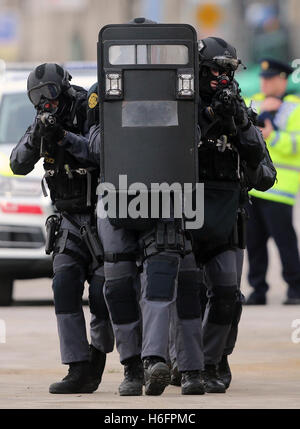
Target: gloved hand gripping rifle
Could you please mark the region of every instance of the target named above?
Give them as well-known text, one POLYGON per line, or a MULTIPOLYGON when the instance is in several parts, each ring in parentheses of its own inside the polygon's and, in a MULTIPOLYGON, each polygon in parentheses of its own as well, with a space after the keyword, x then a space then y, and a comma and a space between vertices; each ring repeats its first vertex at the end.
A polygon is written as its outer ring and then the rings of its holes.
POLYGON ((38 128, 38 132, 40 136, 41 142, 40 157, 44 157, 47 151, 47 146, 62 140, 65 135, 65 132, 57 119, 57 117, 53 111, 51 104, 49 102, 45 102, 40 105, 38 109, 38 113, 36 119, 36 127, 38 128))
POLYGON ((255 113, 251 107, 248 109, 241 95, 241 90, 236 80, 230 80, 226 75, 222 75, 217 78, 218 84, 216 91, 211 104, 207 109, 207 113, 211 119, 215 119, 215 117, 219 117, 225 124, 229 136, 235 136, 237 133, 237 126, 245 127, 249 122, 250 119, 252 122, 255 117, 255 113))

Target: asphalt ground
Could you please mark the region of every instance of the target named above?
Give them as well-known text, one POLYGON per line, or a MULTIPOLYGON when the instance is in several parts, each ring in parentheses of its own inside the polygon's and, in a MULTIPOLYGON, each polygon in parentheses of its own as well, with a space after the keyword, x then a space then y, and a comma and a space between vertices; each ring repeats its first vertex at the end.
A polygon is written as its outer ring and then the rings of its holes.
MULTIPOLYGON (((270 284, 267 306, 244 306, 236 348, 229 361, 233 372, 233 381, 226 394, 207 394, 200 396, 183 396, 178 387, 168 386, 162 396, 119 397, 118 387, 123 377, 123 369, 119 362, 116 350, 108 355, 107 363, 102 382, 97 391, 91 394, 54 395, 48 394, 48 388, 51 383, 59 380, 67 374, 67 367, 60 364, 59 347, 54 310, 52 302, 51 279, 43 279, 16 281, 14 293, 14 304, 10 307, 0 307, 0 409, 87 409, 114 410, 149 409, 165 410, 172 409, 182 410, 229 409, 300 409, 300 306, 282 306, 286 291, 286 286, 281 276, 281 268, 278 251, 270 241, 270 264, 267 277, 270 284)), ((242 290, 246 296, 250 290, 247 282, 247 260, 246 258, 243 276, 242 290)), ((300 205, 299 200, 295 212, 295 225, 300 238, 300 205)), ((84 309, 88 325, 90 312, 85 304, 84 309)))

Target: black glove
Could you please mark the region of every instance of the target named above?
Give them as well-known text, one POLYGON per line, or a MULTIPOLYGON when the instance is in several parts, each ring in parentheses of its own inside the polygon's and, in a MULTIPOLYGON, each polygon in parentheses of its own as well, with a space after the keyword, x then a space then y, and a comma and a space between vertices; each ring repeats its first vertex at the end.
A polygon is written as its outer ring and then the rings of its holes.
POLYGON ((236 101, 236 106, 234 118, 235 120, 235 124, 243 129, 248 127, 246 126, 248 126, 250 122, 248 116, 248 114, 246 106, 238 101, 236 101))
POLYGON ((213 98, 211 106, 214 112, 219 116, 223 118, 227 118, 232 117, 235 115, 236 111, 236 107, 234 101, 235 100, 229 100, 228 102, 224 102, 224 100, 222 96, 222 92, 219 93, 218 92, 214 98, 213 98))
POLYGON ((221 101, 217 100, 213 100, 211 107, 213 111, 215 116, 219 117, 219 118, 222 122, 223 127, 224 131, 230 135, 236 135, 237 129, 236 131, 236 126, 234 120, 235 109, 235 105, 233 102, 227 103, 222 103, 221 101))
POLYGON ((65 132, 61 125, 57 122, 55 124, 51 125, 46 125, 42 123, 41 124, 41 133, 45 138, 45 139, 51 143, 55 143, 62 140, 65 136, 65 132))

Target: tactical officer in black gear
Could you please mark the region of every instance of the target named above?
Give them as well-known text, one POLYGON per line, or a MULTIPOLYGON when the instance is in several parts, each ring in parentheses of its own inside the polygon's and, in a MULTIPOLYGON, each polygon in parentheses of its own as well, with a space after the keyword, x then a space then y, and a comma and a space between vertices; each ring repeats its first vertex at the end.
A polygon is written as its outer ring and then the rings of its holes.
POLYGON ((222 217, 219 222, 211 217, 210 221, 219 223, 220 231, 216 228, 210 242, 206 242, 206 238, 210 235, 208 221, 198 236, 198 260, 204 263, 208 290, 208 301, 203 322, 203 333, 205 364, 204 376, 207 392, 223 391, 218 379, 218 364, 224 375, 225 388, 229 387, 227 355, 231 353, 235 342, 238 322, 241 314, 243 297, 240 291, 240 282, 243 259, 241 253, 245 245, 245 225, 247 216, 244 207, 248 199, 248 190, 254 187, 265 191, 274 185, 276 173, 260 131, 253 125, 254 113, 248 110, 241 96, 237 83, 234 79, 234 73, 241 62, 237 57, 235 48, 222 39, 211 37, 199 42, 200 80, 200 93, 202 101, 199 111, 199 123, 202 135, 199 147, 199 182, 203 181, 206 187, 205 208, 212 209, 222 217), (215 204, 224 204, 222 212, 215 204), (207 203, 207 199, 211 201, 210 208, 207 203), (233 345, 229 344, 234 336, 233 345))
MULTIPOLYGON (((141 357, 142 329, 139 307, 140 283, 135 261, 135 254, 132 261, 128 260, 128 262, 125 254, 124 261, 118 261, 119 270, 116 274, 116 281, 114 278, 114 272, 108 273, 107 279, 109 284, 116 286, 114 291, 118 293, 118 283, 120 283, 119 277, 124 273, 128 272, 127 283, 124 295, 120 301, 117 310, 113 313, 112 322, 116 340, 116 346, 120 356, 120 361, 124 368, 124 378, 119 387, 119 392, 120 396, 138 396, 142 394, 144 379, 143 365, 141 357), (117 321, 115 318, 118 312, 117 321)), ((98 81, 90 87, 88 94, 88 123, 90 130, 90 150, 98 159, 100 163, 100 147, 99 98, 98 81)), ((108 230, 108 237, 113 247, 120 253, 119 244, 108 230)), ((104 291, 108 288, 106 284, 104 291)), ((109 221, 106 225, 110 226, 109 221)), ((121 252, 119 256, 121 260, 121 252)))
POLYGON ((52 63, 38 65, 29 75, 27 83, 28 97, 38 112, 33 124, 28 129, 12 152, 10 160, 12 172, 26 176, 43 157, 45 173, 42 185, 44 193, 47 193, 43 182, 46 181, 54 207, 58 214, 50 216, 46 223, 47 234, 46 251, 49 254, 53 252, 53 289, 62 363, 70 365, 68 375, 61 381, 50 385, 49 393, 91 393, 97 389, 105 366, 106 353, 113 351, 114 338, 102 290, 104 282, 103 265, 99 260, 100 250, 93 231, 95 212, 96 189, 99 172, 95 161, 88 152, 86 91, 80 87, 70 84, 71 75, 59 65, 52 63), (90 327, 91 345, 88 344, 84 315, 82 307, 82 297, 85 280, 89 280, 89 302, 92 315, 90 327))
MULTIPOLYGON (((210 37, 199 41, 200 84, 199 125, 201 132, 201 139, 199 143, 199 182, 204 182, 204 226, 194 233, 194 250, 199 266, 204 268, 208 300, 203 319, 203 335, 205 367, 203 373, 206 393, 225 393, 231 381, 231 373, 226 356, 232 352, 237 337, 237 328, 241 313, 243 297, 240 291, 240 283, 245 243, 245 224, 247 215, 244 207, 248 199, 248 191, 253 187, 264 191, 273 186, 276 176, 276 171, 272 163, 260 131, 253 125, 254 113, 248 110, 240 95, 238 85, 234 78, 234 73, 241 62, 237 57, 235 48, 221 38, 210 37)), ((188 280, 183 276, 179 276, 179 291, 188 280)), ((173 382, 178 382, 178 378, 175 373, 173 382)), ((172 363, 176 371, 176 364, 172 363)))
MULTIPOLYGON (((121 396, 130 396, 141 395, 144 381, 143 366, 141 358, 142 326, 139 311, 139 303, 140 283, 138 274, 135 267, 135 275, 127 279, 127 284, 124 296, 117 309, 118 313, 118 323, 115 322, 115 313, 113 314, 112 325, 115 332, 116 346, 119 353, 121 363, 124 367, 124 379, 119 387, 119 392, 121 396)), ((88 94, 88 124, 90 131, 90 150, 100 161, 99 108, 99 100, 98 81, 90 87, 88 94)), ((118 277, 127 269, 135 265, 135 261, 124 261, 118 262, 120 272, 115 276, 118 277)), ((116 285, 115 291, 118 292, 118 283, 113 278, 113 273, 108 274, 108 282, 116 285)), ((111 243, 115 247, 117 244, 114 238, 109 235, 111 243)))
MULTIPOLYGON (((106 80, 106 86, 99 89, 100 121, 90 128, 90 149, 98 153, 101 164, 101 183, 113 183, 120 171, 128 176, 130 181, 137 183, 162 182, 189 182, 181 178, 189 176, 191 182, 196 180, 197 106, 198 94, 194 92, 194 84, 198 88, 197 40, 195 30, 184 24, 155 24, 139 17, 130 24, 106 26, 99 32, 98 77, 106 80), (133 49, 135 59, 131 58, 123 47, 125 39, 128 47, 133 49), (181 44, 182 39, 189 41, 190 50, 181 44), (186 99, 185 87, 187 83, 191 86, 186 99), (188 79, 180 91, 182 79, 188 79), (106 41, 109 41, 110 48, 106 49, 106 41), (181 152, 187 148, 185 158, 181 152), (168 156, 172 149, 172 162, 168 156), (179 54, 185 52, 183 59, 179 54)), ((120 395, 141 395, 145 379, 145 395, 161 395, 170 381, 170 371, 167 362, 167 354, 169 327, 172 319, 177 323, 178 315, 176 309, 177 278, 180 264, 188 271, 195 262, 191 250, 190 241, 186 239, 181 221, 168 217, 164 219, 150 215, 142 219, 129 218, 123 219, 114 216, 98 219, 99 232, 105 253, 105 296, 111 316, 121 362, 124 366, 124 379, 119 388, 120 395), (133 287, 139 277, 141 285, 139 303, 133 287), (141 322, 143 330, 142 337, 140 332, 141 322)), ((186 328, 185 338, 180 333, 176 338, 176 350, 187 349, 184 360, 178 352, 178 362, 186 382, 182 386, 182 394, 204 394, 204 386, 200 371, 203 363, 201 336, 200 307, 197 303, 194 313, 182 321, 186 328)), ((104 211, 103 198, 99 198, 99 212, 104 211)))

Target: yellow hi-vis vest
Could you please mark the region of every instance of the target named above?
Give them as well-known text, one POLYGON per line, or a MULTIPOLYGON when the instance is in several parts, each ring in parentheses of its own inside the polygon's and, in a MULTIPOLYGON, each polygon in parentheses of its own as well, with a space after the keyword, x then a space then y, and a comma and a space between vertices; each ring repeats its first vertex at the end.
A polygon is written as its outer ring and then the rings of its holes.
MULTIPOLYGON (((279 202, 291 205, 295 204, 300 182, 300 98, 294 95, 288 95, 283 98, 283 102, 274 118, 274 122, 279 129, 272 131, 266 141, 268 149, 274 165, 277 171, 277 181, 272 188, 264 192, 253 190, 249 193, 255 197, 279 202)), ((246 100, 246 104, 249 106, 252 99, 252 105, 260 114, 260 105, 265 98, 265 94, 257 94, 246 100)))
POLYGON ((9 157, 6 155, 0 152, 0 175, 5 176, 13 176, 14 174, 11 169, 10 166, 9 157))

